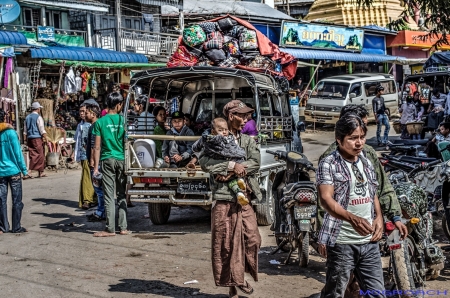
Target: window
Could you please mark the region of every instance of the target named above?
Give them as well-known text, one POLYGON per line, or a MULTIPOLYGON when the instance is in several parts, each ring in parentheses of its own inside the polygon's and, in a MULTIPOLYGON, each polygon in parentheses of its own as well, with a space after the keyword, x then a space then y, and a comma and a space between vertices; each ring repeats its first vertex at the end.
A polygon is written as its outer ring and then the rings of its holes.
POLYGON ((125 28, 131 28, 129 29, 133 28, 131 26, 131 20, 130 19, 126 19, 125 22, 125 28))
POLYGON ((320 81, 317 85, 313 90, 311 94, 311 98, 318 98, 339 99, 344 99, 347 95, 350 85, 349 83, 339 82, 324 81, 320 81))
POLYGON ((34 26, 33 21, 33 16, 32 9, 23 9, 23 13, 24 25, 27 26, 34 26))
POLYGON ((379 84, 380 85, 385 88, 384 89, 384 94, 392 94, 396 93, 395 81, 391 80, 388 80, 384 81, 364 82, 366 96, 376 96, 376 88, 379 84))
POLYGON ((358 97, 362 95, 361 88, 361 83, 356 83, 352 84, 352 85, 350 89, 350 92, 348 93, 355 93, 356 95, 356 97, 358 97))
POLYGON ((61 17, 60 13, 53 12, 52 15, 52 25, 54 28, 61 29, 61 17))

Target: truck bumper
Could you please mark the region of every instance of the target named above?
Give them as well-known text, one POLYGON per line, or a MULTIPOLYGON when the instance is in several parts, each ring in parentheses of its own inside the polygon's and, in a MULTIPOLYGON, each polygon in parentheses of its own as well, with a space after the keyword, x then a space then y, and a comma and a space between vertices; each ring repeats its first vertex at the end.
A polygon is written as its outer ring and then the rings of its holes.
POLYGON ((327 124, 336 124, 339 118, 339 113, 329 112, 308 111, 305 111, 305 121, 310 123, 313 122, 327 124))
POLYGON ((130 197, 132 201, 138 202, 151 203, 168 203, 176 205, 187 205, 206 206, 212 204, 212 192, 210 191, 203 195, 203 199, 190 197, 199 197, 199 195, 195 195, 195 196, 187 194, 185 195, 177 195, 175 190, 161 189, 153 189, 137 188, 135 187, 128 190, 127 193, 130 197))

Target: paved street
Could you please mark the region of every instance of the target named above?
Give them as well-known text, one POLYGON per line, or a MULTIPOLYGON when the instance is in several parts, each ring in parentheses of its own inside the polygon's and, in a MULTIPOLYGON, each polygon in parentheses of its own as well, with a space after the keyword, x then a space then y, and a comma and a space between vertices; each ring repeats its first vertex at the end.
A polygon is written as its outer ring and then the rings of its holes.
MULTIPOLYGON (((67 174, 50 172, 49 177, 24 181, 24 203, 23 224, 30 232, 22 235, 6 234, 0 235, 0 280, 1 288, 0 297, 189 297, 193 295, 199 297, 225 297, 226 290, 214 286, 210 261, 210 220, 208 211, 192 208, 173 208, 169 223, 164 226, 154 226, 144 216, 147 212, 145 204, 136 203, 136 207, 129 209, 128 223, 133 235, 104 238, 92 238, 93 232, 101 230, 105 223, 90 223, 85 220, 86 211, 78 209, 79 170, 69 170, 67 174), (199 283, 183 284, 195 280, 199 283)), ((268 254, 276 245, 268 227, 260 227, 263 240, 260 257, 260 280, 255 286, 255 292, 251 297, 316 297, 324 283, 325 263, 323 259, 314 254, 308 269, 299 269, 295 262, 287 266, 269 264, 271 260, 283 261, 288 254, 280 253, 273 256, 268 254)), ((306 155, 314 162, 332 141, 334 133, 329 130, 316 133, 305 133, 303 138, 306 155)), ((427 284, 428 289, 449 289, 448 282, 450 275, 448 263, 440 278, 427 284)), ((375 131, 375 125, 368 128, 372 137, 375 131)), ((442 231, 437 231, 437 235, 442 235, 442 231)))

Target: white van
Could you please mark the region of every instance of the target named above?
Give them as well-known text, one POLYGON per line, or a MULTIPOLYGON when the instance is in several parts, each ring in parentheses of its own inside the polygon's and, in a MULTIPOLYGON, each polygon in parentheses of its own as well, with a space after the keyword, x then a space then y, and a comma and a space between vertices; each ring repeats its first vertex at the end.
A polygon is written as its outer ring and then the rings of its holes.
POLYGON ((384 94, 383 96, 387 110, 388 116, 398 114, 398 95, 397 86, 393 76, 388 74, 381 74, 361 73, 359 74, 353 74, 341 75, 327 78, 320 81, 318 83, 312 91, 307 103, 305 111, 305 121, 309 123, 316 122, 316 123, 335 124, 339 118, 340 112, 343 107, 349 104, 353 104, 364 105, 369 112, 369 120, 375 120, 372 105, 372 100, 376 95, 375 89, 379 85, 384 86, 384 94))

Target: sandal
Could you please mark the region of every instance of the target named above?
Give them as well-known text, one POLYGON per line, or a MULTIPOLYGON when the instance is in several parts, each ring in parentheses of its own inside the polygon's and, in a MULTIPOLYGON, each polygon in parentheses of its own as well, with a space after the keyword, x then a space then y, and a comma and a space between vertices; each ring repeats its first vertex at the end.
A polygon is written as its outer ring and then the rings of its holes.
POLYGON ((114 233, 110 233, 106 231, 100 231, 102 232, 97 232, 92 235, 95 237, 111 237, 117 235, 114 233))
POLYGON ((86 210, 90 209, 90 204, 88 203, 84 203, 81 207, 81 209, 86 210))
POLYGON ((244 294, 251 295, 254 291, 254 290, 251 286, 246 280, 245 283, 245 284, 241 286, 236 287, 244 293, 244 294))
POLYGON ((29 179, 33 179, 35 178, 29 175, 25 175, 25 177, 24 175, 22 179, 25 180, 29 179))
POLYGON ((46 174, 43 173, 41 174, 36 178, 41 178, 48 177, 46 174))
POLYGON ((94 213, 86 216, 88 221, 91 222, 99 222, 105 220, 105 218, 101 218, 101 217, 94 213))
POLYGON ((132 234, 132 231, 127 230, 123 230, 118 233, 121 235, 128 235, 132 234))

